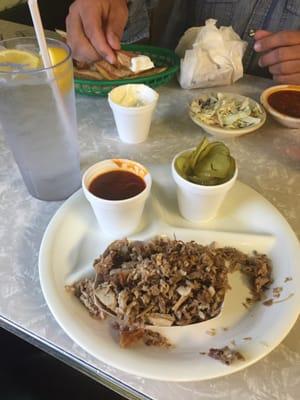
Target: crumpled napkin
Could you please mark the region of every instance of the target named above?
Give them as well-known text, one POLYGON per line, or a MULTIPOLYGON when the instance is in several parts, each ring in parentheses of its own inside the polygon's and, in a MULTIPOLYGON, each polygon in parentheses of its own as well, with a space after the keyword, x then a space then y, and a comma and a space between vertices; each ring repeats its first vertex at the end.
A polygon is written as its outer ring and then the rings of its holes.
POLYGON ((179 77, 179 83, 183 89, 201 88, 232 84, 243 76, 243 71, 242 58, 247 46, 246 42, 241 40, 238 34, 233 30, 231 26, 227 27, 223 26, 218 29, 216 26, 217 21, 214 19, 207 19, 204 27, 192 27, 186 31, 180 40, 175 51, 177 55, 181 58, 181 67, 179 77))

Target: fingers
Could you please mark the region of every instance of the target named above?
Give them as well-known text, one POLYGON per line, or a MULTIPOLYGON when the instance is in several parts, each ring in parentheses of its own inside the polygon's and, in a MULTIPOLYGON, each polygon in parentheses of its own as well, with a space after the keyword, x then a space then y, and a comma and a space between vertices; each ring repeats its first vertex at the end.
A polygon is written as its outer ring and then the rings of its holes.
POLYGON ((112 49, 116 50, 120 49, 120 41, 127 22, 128 16, 128 9, 125 3, 124 7, 120 7, 117 14, 111 9, 108 16, 106 27, 106 37, 108 42, 112 49))
POLYGON ((111 63, 116 63, 117 61, 114 51, 120 48, 120 42, 128 17, 128 13, 127 0, 75 0, 71 6, 66 22, 67 26, 68 41, 73 51, 74 58, 83 61, 94 61, 102 57, 111 63))
POLYGON ((274 75, 283 75, 294 74, 300 72, 300 60, 296 60, 292 61, 288 61, 273 65, 269 67, 269 72, 274 75))
POLYGON ((266 37, 272 35, 272 32, 263 30, 257 30, 255 33, 254 39, 256 40, 256 41, 266 37))
POLYGON ((104 10, 99 8, 95 9, 92 7, 88 7, 80 11, 80 15, 82 22, 83 28, 87 37, 96 51, 104 58, 111 63, 116 63, 116 58, 114 53, 107 41, 105 35, 104 28, 104 24, 106 17, 104 10))
MULTIPOLYGON (((112 5, 112 0, 75 0, 69 10, 69 14, 66 21, 68 38, 68 42, 73 50, 74 58, 79 59, 82 61, 95 61, 102 57, 111 63, 116 63, 116 57, 113 50, 109 44, 106 38, 105 28, 109 12, 112 5)), ((115 12, 118 16, 118 7, 116 7, 115 12)))
POLYGON ((300 84, 300 45, 295 45, 297 46, 281 47, 269 52, 263 56, 259 60, 259 65, 263 67, 269 67, 269 72, 273 75, 273 79, 278 83, 283 84, 300 84))
POLYGON ((281 84, 300 84, 300 31, 284 31, 273 33, 266 31, 260 30, 256 32, 255 37, 256 42, 253 48, 258 52, 265 52, 265 54, 261 56, 258 63, 262 67, 268 67, 270 73, 272 74, 275 81, 281 84))
POLYGON ((99 55, 90 43, 84 34, 82 24, 80 18, 78 14, 70 13, 66 19, 67 37, 67 44, 71 47, 72 53, 73 58, 79 61, 91 62, 95 61, 99 59, 99 55))
POLYGON ((256 41, 254 48, 257 52, 261 52, 266 51, 277 48, 287 46, 297 45, 300 44, 300 32, 298 31, 281 31, 264 37, 256 41))
POLYGON ((300 85, 300 73, 294 73, 296 74, 282 75, 273 75, 273 80, 280 84, 289 84, 300 85))
POLYGON ((288 61, 296 60, 300 60, 300 43, 299 45, 283 47, 277 48, 273 50, 268 52, 259 59, 259 64, 261 67, 265 67, 269 66, 288 61))

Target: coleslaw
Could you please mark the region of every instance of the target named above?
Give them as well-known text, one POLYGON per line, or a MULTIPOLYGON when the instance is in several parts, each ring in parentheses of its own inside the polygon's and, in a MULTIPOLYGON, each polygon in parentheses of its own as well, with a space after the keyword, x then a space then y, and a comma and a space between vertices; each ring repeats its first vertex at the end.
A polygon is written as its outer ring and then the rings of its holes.
POLYGON ((202 96, 192 101, 190 105, 190 111, 191 117, 199 122, 228 129, 239 129, 255 125, 261 122, 263 118, 263 112, 261 106, 257 103, 246 97, 235 97, 231 94, 221 93, 211 93, 202 96))

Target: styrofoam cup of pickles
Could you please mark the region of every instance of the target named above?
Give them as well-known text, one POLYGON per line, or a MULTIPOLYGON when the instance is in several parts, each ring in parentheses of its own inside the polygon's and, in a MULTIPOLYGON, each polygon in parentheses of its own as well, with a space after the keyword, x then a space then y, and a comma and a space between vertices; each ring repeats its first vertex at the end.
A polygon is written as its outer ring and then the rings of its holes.
POLYGON ((204 222, 215 218, 220 207, 223 202, 225 197, 234 184, 238 174, 238 169, 235 161, 230 155, 229 150, 222 142, 209 142, 205 138, 197 148, 185 150, 175 156, 172 163, 172 172, 173 178, 176 184, 178 205, 180 213, 185 219, 195 222, 204 222))

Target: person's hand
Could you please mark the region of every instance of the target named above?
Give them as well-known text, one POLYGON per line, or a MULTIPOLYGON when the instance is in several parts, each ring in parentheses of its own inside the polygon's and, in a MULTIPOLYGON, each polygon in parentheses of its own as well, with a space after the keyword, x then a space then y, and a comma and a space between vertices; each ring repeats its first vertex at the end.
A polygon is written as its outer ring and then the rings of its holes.
POLYGON ((120 42, 128 17, 127 0, 75 0, 71 6, 66 20, 67 34, 67 42, 70 46, 73 54, 73 58, 79 61, 92 62, 104 57, 109 63, 116 63, 116 58, 114 51, 120 49, 120 42))
POLYGON ((262 67, 268 67, 270 73, 272 74, 275 81, 281 84, 300 84, 300 31, 284 31, 273 33, 266 31, 260 30, 255 33, 255 43, 254 48, 257 52, 261 52, 265 53, 259 58, 259 65, 262 67))

